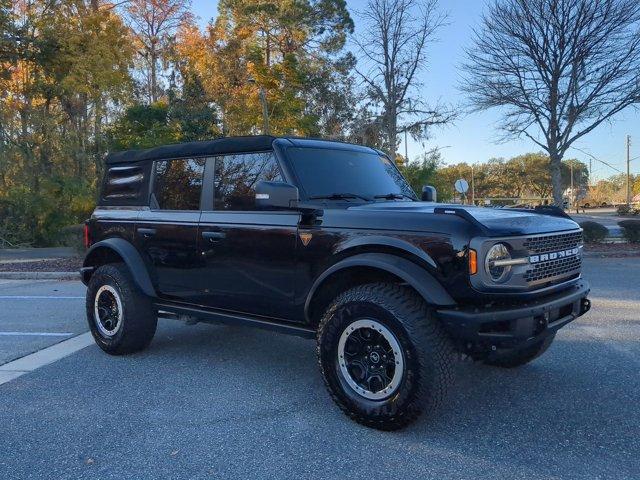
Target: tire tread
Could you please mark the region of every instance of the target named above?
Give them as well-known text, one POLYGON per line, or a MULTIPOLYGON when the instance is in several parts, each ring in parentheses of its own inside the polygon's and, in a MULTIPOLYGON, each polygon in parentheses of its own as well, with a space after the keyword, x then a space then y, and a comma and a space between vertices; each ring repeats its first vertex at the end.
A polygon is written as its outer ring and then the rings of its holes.
POLYGON ((450 339, 435 318, 423 299, 409 288, 401 285, 385 283, 377 283, 358 286, 344 292, 334 300, 321 319, 318 330, 317 355, 325 385, 332 399, 346 415, 358 423, 381 430, 398 430, 415 421, 425 410, 430 412, 439 408, 445 401, 447 392, 453 381, 453 371, 452 367, 453 351, 450 339), (349 407, 331 387, 327 379, 321 357, 321 343, 326 329, 331 328, 333 315, 340 306, 352 302, 373 302, 386 309, 399 321, 419 353, 417 358, 420 377, 417 390, 407 405, 395 415, 390 417, 373 418, 363 415, 349 407))
POLYGON ((142 350, 148 346, 154 337, 157 325, 157 315, 150 298, 143 294, 136 285, 126 265, 122 263, 101 265, 91 277, 87 290, 86 302, 87 318, 93 336, 99 346, 106 352, 113 355, 123 355, 133 353, 142 350), (105 342, 93 323, 93 306, 94 292, 108 280, 113 281, 119 290, 124 311, 124 315, 121 334, 115 342, 105 342))

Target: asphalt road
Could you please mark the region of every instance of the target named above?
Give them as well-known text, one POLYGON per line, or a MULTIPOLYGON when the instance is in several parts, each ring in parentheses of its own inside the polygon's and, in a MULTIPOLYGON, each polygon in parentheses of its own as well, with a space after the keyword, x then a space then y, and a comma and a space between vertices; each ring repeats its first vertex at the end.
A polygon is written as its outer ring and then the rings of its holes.
MULTIPOLYGON (((371 430, 351 422, 338 411, 325 392, 316 367, 313 341, 236 327, 198 325, 190 327, 164 319, 149 350, 129 357, 110 357, 92 345, 54 363, 0 385, 0 479, 111 479, 291 478, 410 479, 547 478, 640 479, 640 259, 586 259, 585 275, 592 283, 593 311, 561 331, 549 351, 534 363, 517 370, 504 370, 468 363, 459 364, 456 384, 445 408, 401 432, 388 433, 371 430)), ((85 330, 82 299, 42 298, 83 296, 82 285, 70 282, 4 282, 0 284, 0 331, 18 331, 77 333, 85 330)), ((37 345, 19 335, 0 343, 0 363, 61 339, 44 336, 37 345)))

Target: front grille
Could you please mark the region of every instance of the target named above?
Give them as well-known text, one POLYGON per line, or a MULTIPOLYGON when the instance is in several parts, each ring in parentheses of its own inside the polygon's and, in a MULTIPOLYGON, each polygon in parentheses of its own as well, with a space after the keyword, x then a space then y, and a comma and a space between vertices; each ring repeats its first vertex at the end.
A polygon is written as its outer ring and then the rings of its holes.
POLYGON ((582 232, 572 232, 574 233, 552 235, 527 238, 523 245, 531 254, 552 252, 564 250, 576 247, 582 244, 582 232))
POLYGON ((538 263, 533 268, 526 271, 524 278, 528 283, 571 273, 581 268, 581 258, 577 256, 559 259, 538 263))
POLYGON ((581 267, 581 259, 580 252, 576 255, 565 256, 565 252, 575 249, 582 245, 582 232, 573 232, 569 233, 540 236, 527 238, 523 245, 528 250, 530 255, 534 256, 541 261, 531 265, 524 275, 524 280, 529 283, 536 282, 547 279, 558 278, 574 277, 578 275, 581 267))

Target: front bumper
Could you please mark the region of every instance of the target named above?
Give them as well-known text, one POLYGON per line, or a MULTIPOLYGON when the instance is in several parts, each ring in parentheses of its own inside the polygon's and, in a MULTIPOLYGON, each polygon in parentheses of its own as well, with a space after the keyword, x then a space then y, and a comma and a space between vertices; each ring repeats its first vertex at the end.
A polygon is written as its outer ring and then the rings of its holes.
POLYGON ((465 342, 469 347, 483 345, 495 350, 497 348, 511 348, 531 343, 552 334, 565 325, 587 312, 590 308, 590 301, 586 298, 591 288, 586 281, 582 280, 565 290, 549 295, 537 300, 529 300, 517 305, 439 309, 437 313, 447 331, 456 340, 465 342))

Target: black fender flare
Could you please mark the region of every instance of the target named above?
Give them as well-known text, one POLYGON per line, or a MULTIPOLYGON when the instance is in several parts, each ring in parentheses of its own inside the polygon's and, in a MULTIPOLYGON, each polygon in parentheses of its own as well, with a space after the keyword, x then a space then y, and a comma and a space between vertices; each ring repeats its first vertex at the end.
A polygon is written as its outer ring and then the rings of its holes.
POLYGON ((112 250, 120 256, 128 268, 136 284, 145 295, 153 297, 157 296, 147 268, 141 256, 135 247, 129 242, 122 238, 110 238, 98 242, 91 246, 86 254, 81 271, 83 281, 86 285, 94 266, 91 262, 102 249, 112 250))
POLYGON ((386 253, 363 253, 348 257, 334 264, 328 268, 317 278, 309 291, 305 303, 305 317, 308 319, 310 305, 315 294, 324 282, 333 274, 342 270, 354 267, 370 267, 382 270, 397 276, 417 291, 429 305, 440 307, 457 305, 455 301, 438 281, 423 267, 405 258, 386 253))
POLYGON ((407 254, 414 256, 425 262, 433 268, 437 268, 437 264, 429 254, 407 241, 395 237, 380 235, 359 235, 339 245, 335 252, 337 254, 345 252, 351 248, 362 247, 377 247, 375 246, 389 247, 400 250, 407 254))

